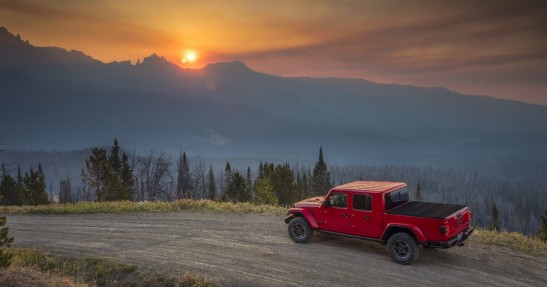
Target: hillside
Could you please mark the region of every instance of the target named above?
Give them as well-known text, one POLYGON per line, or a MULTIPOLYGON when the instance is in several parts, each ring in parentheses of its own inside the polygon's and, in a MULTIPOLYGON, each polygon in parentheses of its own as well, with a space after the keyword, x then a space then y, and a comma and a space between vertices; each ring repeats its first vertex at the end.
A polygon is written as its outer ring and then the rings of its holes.
POLYGON ((375 83, 360 79, 324 78, 288 78, 262 74, 254 71, 241 62, 211 64, 199 70, 183 69, 154 54, 134 65, 128 62, 102 63, 80 52, 51 47, 36 47, 1 28, 0 33, 0 130, 6 149, 61 150, 81 149, 109 143, 116 137, 127 147, 138 151, 159 150, 176 153, 182 149, 209 157, 230 157, 283 161, 308 161, 316 156, 308 151, 323 145, 335 163, 377 162, 443 164, 478 164, 508 162, 523 164, 535 164, 547 161, 547 107, 487 97, 470 96, 440 88, 431 88, 375 83))

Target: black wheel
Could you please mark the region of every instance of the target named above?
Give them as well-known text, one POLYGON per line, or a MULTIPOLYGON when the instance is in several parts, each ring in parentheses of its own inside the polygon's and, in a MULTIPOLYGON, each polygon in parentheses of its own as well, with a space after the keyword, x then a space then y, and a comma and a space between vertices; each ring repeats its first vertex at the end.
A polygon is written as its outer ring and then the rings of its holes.
POLYGON ((392 259, 397 263, 401 264, 406 265, 410 264, 416 260, 419 255, 418 245, 415 240, 409 233, 400 232, 391 236, 388 241, 387 246, 388 252, 392 259))
POLYGON ((292 240, 298 243, 306 243, 310 241, 313 235, 313 232, 304 218, 300 217, 296 217, 292 219, 291 220, 288 225, 288 233, 292 240))

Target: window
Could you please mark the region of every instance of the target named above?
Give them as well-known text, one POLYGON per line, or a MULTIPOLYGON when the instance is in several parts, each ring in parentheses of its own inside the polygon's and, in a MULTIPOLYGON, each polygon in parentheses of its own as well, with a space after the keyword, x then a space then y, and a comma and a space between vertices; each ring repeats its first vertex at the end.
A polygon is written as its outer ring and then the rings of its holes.
POLYGON ((344 208, 348 207, 347 206, 347 194, 342 192, 333 192, 330 197, 329 200, 329 205, 333 207, 344 208))
POLYGON ((409 196, 408 192, 405 187, 405 189, 401 189, 390 193, 385 195, 385 209, 386 211, 392 209, 405 203, 409 201, 409 196))
POLYGON ((354 194, 353 199, 353 209, 356 210, 364 210, 368 211, 372 210, 372 198, 370 195, 354 194))

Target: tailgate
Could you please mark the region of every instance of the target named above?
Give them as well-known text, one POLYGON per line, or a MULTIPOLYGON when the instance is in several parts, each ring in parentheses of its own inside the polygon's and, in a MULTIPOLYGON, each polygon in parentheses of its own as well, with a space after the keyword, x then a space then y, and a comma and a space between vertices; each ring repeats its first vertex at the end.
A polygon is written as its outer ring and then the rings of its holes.
POLYGON ((470 225, 471 217, 471 211, 466 207, 449 216, 445 221, 445 224, 448 228, 448 232, 446 232, 446 237, 450 238, 457 235, 465 230, 470 225))

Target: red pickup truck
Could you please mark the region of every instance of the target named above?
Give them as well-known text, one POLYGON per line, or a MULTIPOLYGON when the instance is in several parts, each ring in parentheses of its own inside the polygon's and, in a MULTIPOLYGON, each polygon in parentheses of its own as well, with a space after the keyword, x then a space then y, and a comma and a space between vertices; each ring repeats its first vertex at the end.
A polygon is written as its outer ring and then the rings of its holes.
POLYGON ((410 201, 406 183, 390 182, 356 181, 333 188, 325 197, 321 196, 308 199, 296 203, 289 210, 285 221, 288 225, 288 232, 291 239, 298 243, 305 243, 310 241, 314 231, 376 241, 387 245, 387 250, 392 259, 399 264, 410 264, 415 261, 419 254, 419 245, 429 248, 448 248, 456 245, 461 246, 474 230, 470 226, 471 214, 467 206, 459 205, 410 201))

